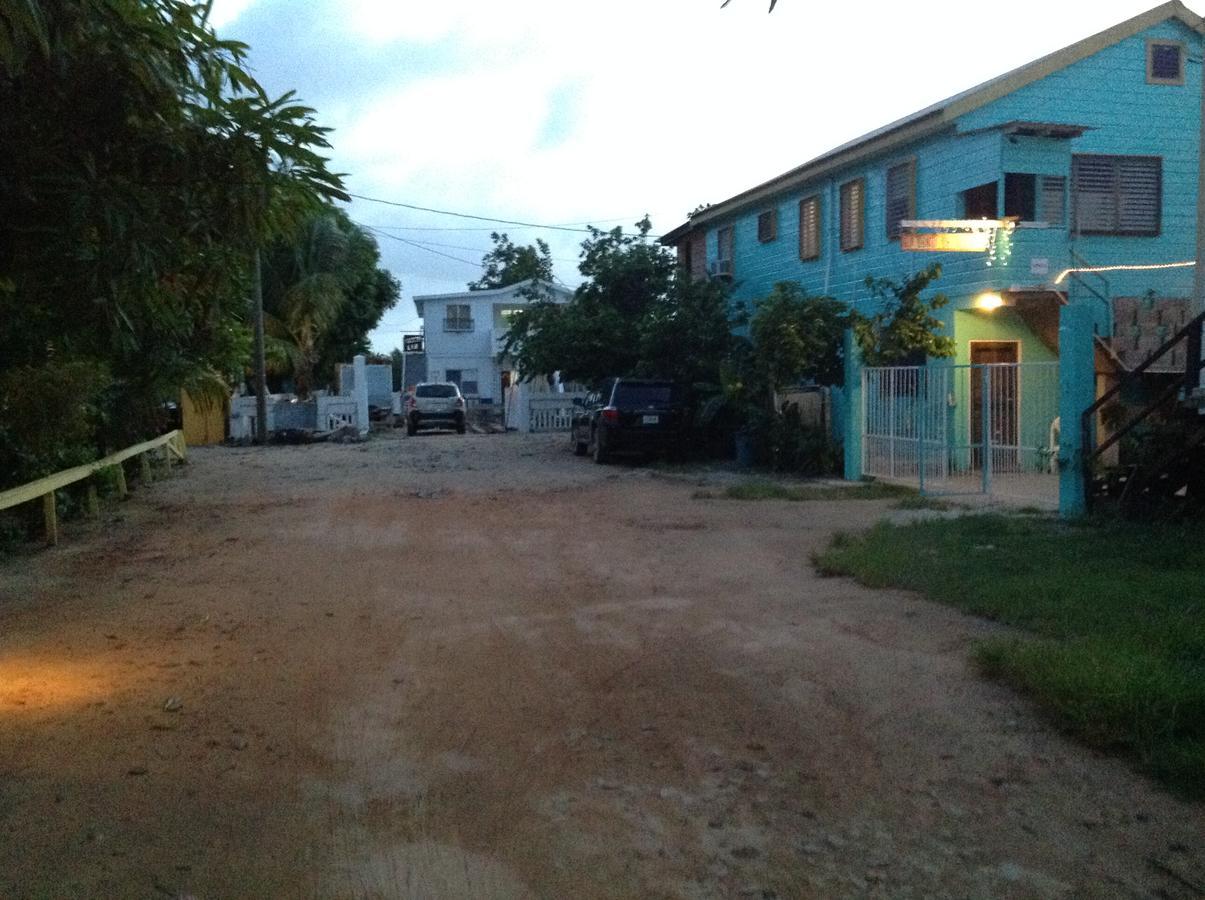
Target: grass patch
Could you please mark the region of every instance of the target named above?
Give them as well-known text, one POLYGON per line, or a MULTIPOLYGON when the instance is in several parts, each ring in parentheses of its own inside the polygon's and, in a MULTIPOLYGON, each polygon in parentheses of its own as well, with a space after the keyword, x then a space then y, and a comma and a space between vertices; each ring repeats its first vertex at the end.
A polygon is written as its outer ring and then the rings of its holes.
POLYGON ((727 487, 722 492, 699 491, 693 495, 695 499, 724 499, 748 501, 781 500, 795 502, 834 500, 875 500, 915 496, 915 491, 905 486, 876 482, 861 482, 852 486, 826 485, 784 485, 771 481, 754 480, 727 487))
POLYGON ((898 510, 921 510, 948 511, 955 507, 952 503, 921 494, 915 494, 902 497, 891 507, 898 510))
POLYGON ((1028 631, 1032 636, 993 639, 979 644, 974 654, 983 671, 1030 694, 1062 728, 1095 747, 1131 756, 1140 767, 1182 794, 1205 798, 1205 554, 1199 528, 1110 523, 1072 526, 1050 519, 980 515, 894 526, 884 523, 861 535, 837 535, 828 550, 814 558, 821 573, 851 575, 868 586, 912 588, 931 598, 1028 631))

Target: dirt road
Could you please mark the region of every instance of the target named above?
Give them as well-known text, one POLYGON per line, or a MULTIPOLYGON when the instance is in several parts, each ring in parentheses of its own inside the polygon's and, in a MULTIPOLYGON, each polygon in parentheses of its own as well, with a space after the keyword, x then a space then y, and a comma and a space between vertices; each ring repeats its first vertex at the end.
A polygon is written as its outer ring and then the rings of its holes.
POLYGON ((1012 692, 979 679, 967 664, 967 646, 993 626, 909 596, 816 577, 807 559, 838 528, 864 527, 888 512, 882 502, 750 503, 692 498, 703 475, 665 477, 634 466, 596 467, 547 437, 437 435, 378 438, 364 445, 194 450, 188 472, 140 493, 98 526, 78 526, 60 548, 0 564, 0 897, 397 897, 402 898, 1189 897, 1204 879, 1205 809, 1171 800, 1140 777, 1055 735, 1012 692))

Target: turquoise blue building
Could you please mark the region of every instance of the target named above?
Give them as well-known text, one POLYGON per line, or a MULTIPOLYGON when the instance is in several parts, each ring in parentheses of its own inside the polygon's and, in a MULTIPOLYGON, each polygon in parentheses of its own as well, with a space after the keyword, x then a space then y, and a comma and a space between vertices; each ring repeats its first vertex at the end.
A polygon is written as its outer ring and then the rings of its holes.
POLYGON ((756 301, 780 281, 798 281, 809 293, 833 296, 864 312, 874 312, 866 276, 897 278, 939 261, 945 273, 935 287, 951 299, 943 315, 960 363, 1056 360, 1058 307, 1081 299, 1092 304, 1102 347, 1120 366, 1135 364, 1188 317, 1193 272, 1189 267, 1060 275, 1067 269, 1186 262, 1194 257, 1202 61, 1202 19, 1178 2, 1171 2, 845 144, 769 181, 700 211, 662 239, 696 275, 731 279, 735 300, 756 301), (904 248, 935 228, 900 228, 900 221, 1008 219, 1016 223, 1010 235, 1002 231, 994 252, 919 252, 904 248))

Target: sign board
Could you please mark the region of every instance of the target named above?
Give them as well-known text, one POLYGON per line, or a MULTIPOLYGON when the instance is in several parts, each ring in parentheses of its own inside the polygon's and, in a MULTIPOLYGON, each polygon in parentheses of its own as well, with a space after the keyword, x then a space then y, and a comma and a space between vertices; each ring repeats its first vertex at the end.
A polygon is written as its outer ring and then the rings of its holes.
POLYGON ((965 232, 947 232, 917 233, 904 231, 900 236, 900 248, 905 251, 968 252, 986 252, 989 248, 991 235, 988 231, 965 232))
POLYGON ((1039 257, 1033 257, 1030 261, 1030 274, 1035 275, 1048 275, 1050 270, 1049 263, 1049 258, 1039 257))
POLYGON ((424 352, 424 336, 420 335, 403 335, 403 352, 408 353, 420 353, 424 352))

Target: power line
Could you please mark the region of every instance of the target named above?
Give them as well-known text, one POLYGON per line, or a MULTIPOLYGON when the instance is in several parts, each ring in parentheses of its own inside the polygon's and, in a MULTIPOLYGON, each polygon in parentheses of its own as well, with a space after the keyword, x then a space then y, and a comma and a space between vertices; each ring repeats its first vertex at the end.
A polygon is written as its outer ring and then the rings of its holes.
POLYGON ((380 236, 385 237, 433 254, 478 268, 483 268, 483 263, 465 259, 425 246, 421 243, 410 240, 402 237, 377 230, 368 226, 360 225, 380 236))
MULTIPOLYGON (((349 192, 349 197, 396 207, 437 214, 509 225, 577 233, 591 233, 589 228, 564 225, 544 224, 498 218, 438 209, 426 207, 349 192)), ((658 235, 648 235, 652 239, 658 239, 658 235)))

